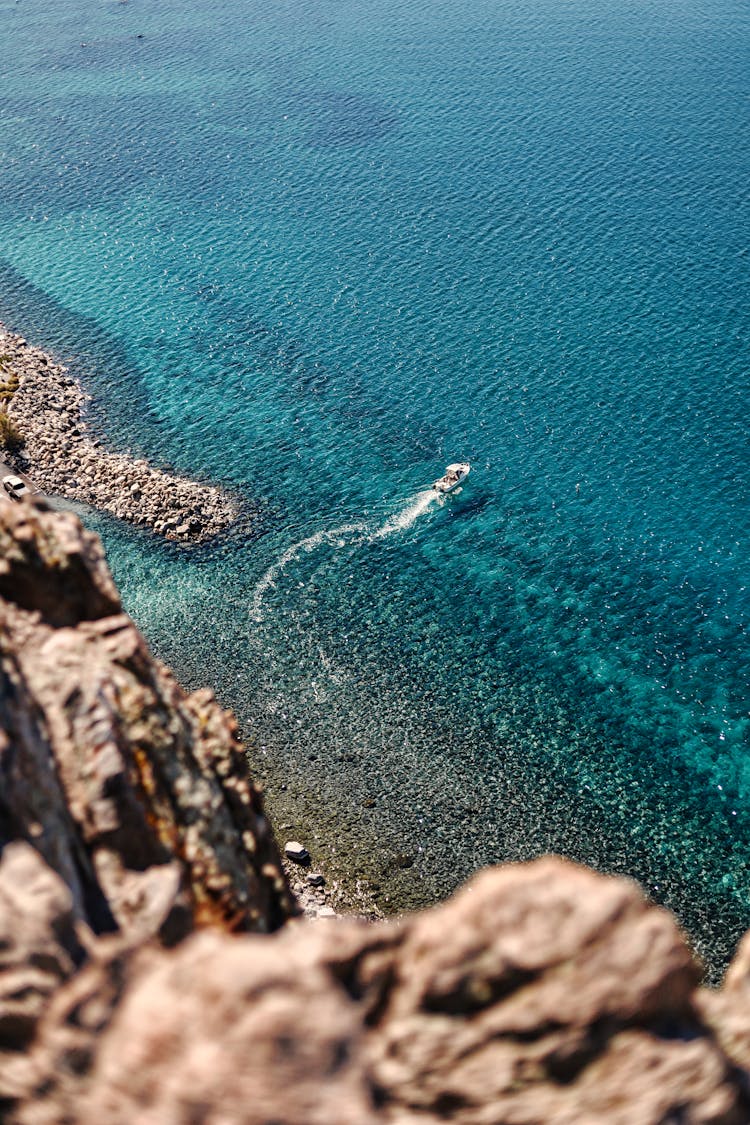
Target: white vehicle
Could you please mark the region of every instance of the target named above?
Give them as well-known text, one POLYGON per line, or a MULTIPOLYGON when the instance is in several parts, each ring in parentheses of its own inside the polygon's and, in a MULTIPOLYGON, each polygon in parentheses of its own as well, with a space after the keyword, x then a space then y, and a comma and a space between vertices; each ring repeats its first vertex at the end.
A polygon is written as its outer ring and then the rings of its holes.
POLYGON ((444 476, 434 482, 432 488, 439 493, 446 494, 451 492, 457 488, 468 475, 470 471, 470 467, 469 463, 455 463, 447 466, 444 476))
POLYGON ((1 479, 3 487, 11 500, 19 501, 23 495, 31 495, 31 490, 20 477, 13 475, 8 475, 1 479))

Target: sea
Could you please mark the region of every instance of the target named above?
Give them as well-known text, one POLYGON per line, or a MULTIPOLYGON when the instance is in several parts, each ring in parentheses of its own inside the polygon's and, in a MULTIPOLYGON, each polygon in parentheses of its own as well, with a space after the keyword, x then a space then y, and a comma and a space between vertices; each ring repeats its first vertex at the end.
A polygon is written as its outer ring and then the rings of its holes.
POLYGON ((235 528, 199 548, 174 545, 86 508, 80 514, 102 537, 127 610, 187 688, 208 684, 237 715, 281 839, 300 838, 325 870, 386 914, 441 901, 480 866, 556 852, 604 872, 626 873, 675 914, 715 980, 750 922, 750 10, 743 0, 276 0, 0 0, 0 320, 64 362, 92 395, 88 421, 114 447, 232 490, 243 506, 235 528), (429 486, 453 460, 473 466, 462 489, 441 501, 429 486))

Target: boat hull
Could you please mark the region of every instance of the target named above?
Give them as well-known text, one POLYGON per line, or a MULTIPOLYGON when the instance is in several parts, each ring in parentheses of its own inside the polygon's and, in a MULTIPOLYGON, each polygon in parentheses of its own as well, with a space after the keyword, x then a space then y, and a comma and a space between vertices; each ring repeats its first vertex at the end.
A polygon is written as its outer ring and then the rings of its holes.
POLYGON ((468 475, 470 471, 470 465, 467 463, 456 463, 448 466, 445 475, 433 483, 432 489, 441 494, 446 495, 454 491, 461 485, 468 475))

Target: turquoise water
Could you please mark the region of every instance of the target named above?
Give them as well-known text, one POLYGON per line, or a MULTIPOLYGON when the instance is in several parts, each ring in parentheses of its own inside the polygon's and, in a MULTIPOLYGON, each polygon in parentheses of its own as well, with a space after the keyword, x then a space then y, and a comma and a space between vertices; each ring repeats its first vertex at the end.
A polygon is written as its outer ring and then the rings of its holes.
POLYGON ((246 498, 243 519, 220 543, 186 552, 93 514, 129 610, 187 685, 210 682, 239 715, 278 822, 305 833, 316 855, 358 880, 386 910, 436 900, 479 865, 556 850, 606 870, 629 872, 676 912, 716 974, 750 920, 750 666, 748 237, 750 17, 744 4, 539 2, 289 3, 0 0, 4 53, 0 107, 0 318, 64 357, 93 393, 92 419, 114 445, 230 486, 246 498), (467 487, 441 505, 424 489, 454 459, 472 460, 467 487))

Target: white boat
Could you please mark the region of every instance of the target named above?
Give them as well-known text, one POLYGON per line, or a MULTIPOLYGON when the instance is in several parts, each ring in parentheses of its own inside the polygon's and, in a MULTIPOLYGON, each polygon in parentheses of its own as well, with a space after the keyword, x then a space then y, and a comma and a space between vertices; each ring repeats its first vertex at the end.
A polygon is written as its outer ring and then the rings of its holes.
POLYGON ((470 471, 470 467, 469 463, 454 463, 447 466, 445 473, 442 477, 433 483, 432 489, 440 493, 445 494, 449 493, 455 490, 468 475, 470 471))

